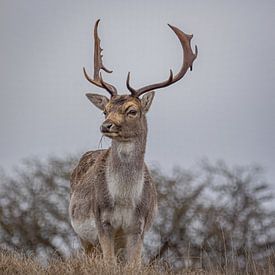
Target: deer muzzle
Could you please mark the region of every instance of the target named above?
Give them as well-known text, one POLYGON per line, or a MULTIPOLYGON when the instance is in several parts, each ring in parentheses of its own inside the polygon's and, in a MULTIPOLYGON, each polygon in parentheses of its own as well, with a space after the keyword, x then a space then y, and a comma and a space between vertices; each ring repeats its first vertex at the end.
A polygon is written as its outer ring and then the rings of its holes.
POLYGON ((103 122, 100 128, 101 131, 103 135, 107 134, 105 135, 112 134, 118 134, 118 127, 111 121, 109 120, 107 120, 103 122))

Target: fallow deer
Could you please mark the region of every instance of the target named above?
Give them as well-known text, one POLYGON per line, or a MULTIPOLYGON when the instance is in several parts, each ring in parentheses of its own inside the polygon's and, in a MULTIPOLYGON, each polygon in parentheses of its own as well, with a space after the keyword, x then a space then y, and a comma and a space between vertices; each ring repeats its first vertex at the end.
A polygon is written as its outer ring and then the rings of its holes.
POLYGON ((187 35, 176 27, 169 25, 180 41, 183 51, 183 63, 179 72, 174 76, 171 69, 169 78, 165 81, 135 89, 130 84, 130 73, 128 73, 126 85, 131 94, 118 95, 117 89, 112 85, 104 81, 101 74, 101 70, 111 73, 103 64, 98 29, 99 19, 94 26, 94 75, 92 79, 83 68, 86 79, 93 84, 108 91, 111 98, 102 95, 87 93, 86 95, 90 101, 104 113, 105 119, 100 128, 102 134, 112 139, 111 148, 104 150, 89 151, 83 155, 71 176, 71 193, 69 211, 72 226, 79 237, 86 252, 90 252, 99 242, 105 261, 116 261, 116 257, 120 250, 120 255, 128 262, 135 262, 140 263, 144 234, 150 228, 157 209, 157 198, 156 189, 144 160, 147 135, 147 126, 146 115, 151 105, 154 95, 154 90, 166 87, 180 80, 186 73, 188 69, 192 70, 192 65, 197 56, 197 46, 194 54, 191 47, 192 35, 187 35))

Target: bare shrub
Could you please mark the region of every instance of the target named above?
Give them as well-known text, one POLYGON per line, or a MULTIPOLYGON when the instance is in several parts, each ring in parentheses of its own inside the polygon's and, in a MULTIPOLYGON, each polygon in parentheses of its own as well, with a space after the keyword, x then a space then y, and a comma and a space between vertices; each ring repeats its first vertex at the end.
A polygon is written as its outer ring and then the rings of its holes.
POLYGON ((207 161, 203 161, 200 166, 192 171, 176 169, 171 177, 164 176, 158 171, 153 171, 154 177, 156 181, 159 195, 159 215, 156 221, 152 238, 159 241, 154 250, 150 249, 148 253, 151 261, 156 259, 163 258, 177 267, 199 266, 205 269, 213 265, 225 268, 229 265, 245 268, 249 257, 258 262, 263 262, 273 254, 274 243, 275 215, 274 210, 270 208, 272 202, 274 202, 270 187, 265 181, 260 166, 238 166, 230 168, 222 161, 212 164, 207 161))
POLYGON ((53 253, 57 256, 64 256, 70 252, 76 244, 74 234, 68 220, 68 213, 69 185, 68 181, 73 164, 75 163, 74 158, 61 159, 53 157, 47 160, 47 162, 36 159, 29 159, 25 160, 20 168, 17 168, 13 177, 8 177, 2 173, 1 178, 0 191, 0 242, 2 248, 31 251, 34 255, 44 257, 53 253))

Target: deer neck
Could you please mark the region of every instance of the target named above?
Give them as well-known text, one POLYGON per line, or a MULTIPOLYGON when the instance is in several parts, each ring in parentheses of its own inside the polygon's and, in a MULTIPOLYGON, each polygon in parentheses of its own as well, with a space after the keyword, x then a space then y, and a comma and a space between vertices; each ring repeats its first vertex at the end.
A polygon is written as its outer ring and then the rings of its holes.
POLYGON ((144 158, 146 145, 147 129, 146 120, 143 126, 145 126, 138 137, 134 139, 129 142, 120 142, 113 139, 108 160, 107 169, 107 178, 108 188, 111 195, 117 203, 125 205, 132 206, 136 204, 140 197, 143 189, 144 181, 144 158))
POLYGON ((110 152, 110 157, 111 159, 110 164, 112 172, 120 173, 120 172, 124 173, 131 174, 131 172, 137 171, 142 172, 144 164, 144 159, 146 144, 146 133, 144 136, 136 138, 128 142, 122 142, 113 140, 110 152))

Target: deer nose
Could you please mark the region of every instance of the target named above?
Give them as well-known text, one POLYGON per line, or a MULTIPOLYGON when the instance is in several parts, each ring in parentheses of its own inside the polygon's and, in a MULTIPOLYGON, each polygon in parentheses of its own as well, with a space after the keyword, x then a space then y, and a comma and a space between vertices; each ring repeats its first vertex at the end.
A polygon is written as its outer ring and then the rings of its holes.
POLYGON ((115 126, 112 122, 108 121, 104 121, 100 128, 100 129, 102 133, 107 132, 111 132, 115 126))

